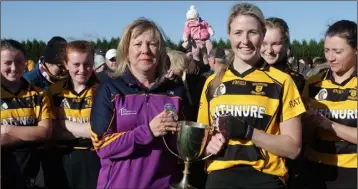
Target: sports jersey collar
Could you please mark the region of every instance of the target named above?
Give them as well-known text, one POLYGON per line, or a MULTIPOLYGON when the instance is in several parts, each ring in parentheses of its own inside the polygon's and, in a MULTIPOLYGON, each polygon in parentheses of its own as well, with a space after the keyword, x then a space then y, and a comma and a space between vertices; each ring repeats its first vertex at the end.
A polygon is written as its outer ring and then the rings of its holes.
POLYGON ((71 93, 72 93, 78 96, 82 96, 80 95, 89 88, 98 83, 98 81, 94 72, 93 72, 87 83, 85 88, 79 93, 78 93, 73 89, 73 85, 71 81, 71 78, 69 78, 65 81, 64 88, 65 89, 67 89, 71 91, 71 93))
POLYGON ((14 93, 10 92, 11 91, 7 89, 7 88, 2 85, 1 84, 1 88, 2 88, 9 93, 15 96, 17 96, 22 90, 27 89, 25 90, 30 90, 31 85, 30 84, 26 79, 22 77, 20 81, 20 86, 18 90, 14 93))
POLYGON ((340 84, 335 81, 332 70, 330 68, 327 72, 327 73, 324 79, 326 80, 330 80, 333 84, 337 85, 342 86, 346 85, 352 78, 357 77, 357 70, 354 71, 351 76, 340 84))
POLYGON ((268 71, 269 67, 269 64, 266 63, 262 57, 253 67, 244 72, 240 74, 239 72, 234 69, 233 63, 231 63, 228 69, 235 75, 239 77, 244 77, 248 75, 256 70, 264 71, 268 71))

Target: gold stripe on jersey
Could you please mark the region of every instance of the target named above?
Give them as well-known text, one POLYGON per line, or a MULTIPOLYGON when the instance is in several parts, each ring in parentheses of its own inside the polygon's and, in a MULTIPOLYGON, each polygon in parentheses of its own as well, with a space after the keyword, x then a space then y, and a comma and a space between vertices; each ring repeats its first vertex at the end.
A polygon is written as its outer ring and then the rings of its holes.
MULTIPOLYGON (((310 78, 305 88, 303 95, 305 98, 310 99, 309 104, 310 107, 317 110, 329 119, 338 123, 351 127, 357 127, 357 81, 356 72, 348 79, 341 84, 336 83, 333 78, 332 72, 329 70, 319 74, 310 78)), ((306 156, 309 160, 324 164, 341 167, 350 168, 357 168, 357 145, 341 139, 333 133, 317 127, 315 137, 310 147, 306 152, 306 156)))
MULTIPOLYGON (((55 84, 49 89, 50 94, 51 93, 53 105, 53 112, 55 115, 55 119, 87 124, 90 120, 90 114, 92 106, 92 101, 97 85, 97 81, 94 74, 93 74, 88 82, 87 86, 82 92, 78 94, 74 91, 70 80, 63 82, 55 84)), ((76 149, 93 149, 91 139, 77 139, 73 141, 56 141, 58 147, 70 146, 76 149)))
POLYGON ((27 126, 37 126, 39 121, 46 119, 51 119, 49 98, 45 92, 39 88, 33 86, 29 84, 26 80, 22 78, 20 82, 20 87, 18 91, 14 94, 9 91, 3 86, 1 88, 1 125, 27 126))
MULTIPOLYGON (((222 83, 215 92, 216 96, 212 97, 208 92, 208 87, 214 76, 209 77, 205 83, 201 97, 198 118, 198 122, 209 125, 218 117, 222 115, 230 115, 244 119, 247 123, 252 125, 256 128, 264 131, 269 134, 276 135, 280 135, 279 123, 297 116, 305 111, 300 95, 293 81, 290 76, 273 67, 270 67, 261 60, 257 66, 241 74, 235 71, 232 67, 227 70, 223 76, 222 83)), ((242 164, 250 165, 254 168, 265 173, 283 177, 287 175, 287 170, 285 166, 285 158, 279 157, 263 149, 256 147, 251 141, 240 139, 230 139, 226 150, 214 160, 209 161, 207 169, 209 172, 228 168, 242 164)))

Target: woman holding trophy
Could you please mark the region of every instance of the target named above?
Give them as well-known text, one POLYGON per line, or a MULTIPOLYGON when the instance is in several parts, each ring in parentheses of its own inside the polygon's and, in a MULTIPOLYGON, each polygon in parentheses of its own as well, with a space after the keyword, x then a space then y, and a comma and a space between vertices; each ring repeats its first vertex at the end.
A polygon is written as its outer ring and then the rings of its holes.
POLYGON ((171 144, 175 143, 175 135, 169 134, 178 130, 178 125, 169 111, 162 108, 168 104, 178 112, 182 112, 185 94, 184 85, 165 78, 168 61, 163 37, 155 23, 141 17, 127 26, 121 38, 117 51, 117 59, 118 66, 114 74, 100 85, 97 90, 91 114, 91 137, 95 148, 101 160, 101 168, 98 181, 97 188, 168 188, 170 183, 178 181, 180 172, 177 159, 166 148, 161 137, 166 135, 166 140, 171 144))
POLYGON ((301 123, 299 115, 306 111, 298 91, 293 81, 289 75, 267 65, 260 56, 260 49, 265 33, 264 15, 258 7, 249 3, 243 3, 232 6, 227 25, 228 34, 235 57, 228 67, 222 69, 207 80, 202 93, 198 118, 198 122, 208 125, 217 124, 217 133, 213 135, 206 148, 206 153, 214 155, 207 164, 208 177, 205 188, 264 188, 279 189, 284 188, 288 173, 285 163, 285 158, 295 159, 299 155, 301 147, 301 123))

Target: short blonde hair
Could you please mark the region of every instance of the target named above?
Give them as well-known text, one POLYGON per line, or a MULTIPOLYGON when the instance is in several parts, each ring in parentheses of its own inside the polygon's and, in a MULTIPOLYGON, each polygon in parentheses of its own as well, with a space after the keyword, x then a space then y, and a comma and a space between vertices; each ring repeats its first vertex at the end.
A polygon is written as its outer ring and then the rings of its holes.
POLYGON ((181 76, 184 71, 189 67, 190 61, 186 54, 180 51, 174 50, 169 50, 167 53, 170 60, 170 70, 172 70, 173 71, 175 75, 181 76))
POLYGON ((117 65, 114 69, 112 73, 110 71, 109 76, 113 78, 121 76, 125 71, 130 62, 129 63, 128 57, 130 41, 132 39, 147 31, 152 31, 154 35, 155 39, 159 41, 159 51, 160 55, 158 61, 158 77, 162 77, 168 68, 166 64, 167 60, 167 54, 165 46, 165 41, 162 32, 159 28, 154 22, 142 17, 137 19, 128 25, 125 29, 120 39, 117 49, 117 53, 116 57, 117 65))

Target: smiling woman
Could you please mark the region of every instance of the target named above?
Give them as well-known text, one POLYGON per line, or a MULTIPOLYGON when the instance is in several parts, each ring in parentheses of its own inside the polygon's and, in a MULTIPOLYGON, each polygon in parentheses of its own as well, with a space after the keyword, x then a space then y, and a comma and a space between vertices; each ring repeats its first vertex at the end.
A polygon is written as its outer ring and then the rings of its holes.
POLYGON ((1 43, 1 123, 1 172, 6 174, 1 174, 1 186, 4 188, 28 188, 33 187, 37 184, 36 175, 38 174, 40 159, 38 158, 43 152, 44 141, 51 137, 51 119, 49 98, 43 90, 33 86, 22 77, 24 72, 26 57, 23 46, 18 41, 12 40, 2 40, 1 43))
POLYGON ((266 32, 260 51, 261 55, 266 62, 272 66, 290 75, 294 81, 300 93, 302 92, 304 87, 305 81, 304 76, 292 70, 288 65, 288 56, 290 41, 290 35, 288 26, 286 22, 280 18, 272 17, 265 20, 266 32))
POLYGON ((92 108, 92 102, 98 83, 93 70, 94 60, 94 47, 87 41, 73 41, 67 44, 64 64, 68 72, 70 77, 65 81, 54 84, 50 87, 49 92, 52 98, 53 114, 55 115, 53 123, 55 123, 53 135, 55 146, 52 151, 52 155, 59 157, 53 160, 59 159, 63 161, 57 163, 63 166, 55 170, 57 175, 56 182, 51 184, 50 188, 58 187, 69 188, 94 188, 96 187, 100 166, 99 158, 94 150, 93 146, 90 139, 89 123, 89 119, 92 108), (61 175, 66 175, 63 181, 61 175), (63 169, 65 173, 61 174, 63 169))
POLYGON ((286 158, 295 159, 300 152, 301 144, 301 125, 299 116, 306 110, 301 102, 300 95, 291 78, 288 74, 266 64, 260 56, 260 48, 265 35, 264 15, 257 6, 249 3, 241 3, 233 6, 228 19, 228 32, 234 57, 228 68, 224 67, 216 75, 208 77, 201 96, 198 122, 209 125, 215 123, 220 131, 213 136, 206 149, 207 153, 216 155, 207 165, 208 176, 206 188, 266 188, 279 189, 284 188, 288 172, 284 162, 286 158))
POLYGON ((157 25, 153 22, 143 18, 140 18, 127 25, 117 49, 117 69, 110 79, 100 84, 95 97, 90 119, 91 123, 91 138, 98 155, 100 156, 102 165, 98 181, 97 188, 168 188, 171 181, 176 182, 179 178, 179 169, 176 158, 169 153, 160 137, 164 136, 175 145, 175 135, 170 131, 177 131, 178 127, 177 123, 167 110, 163 110, 165 105, 172 105, 179 114, 181 120, 185 101, 185 89, 182 83, 170 80, 164 77, 168 65, 164 39, 157 25))

